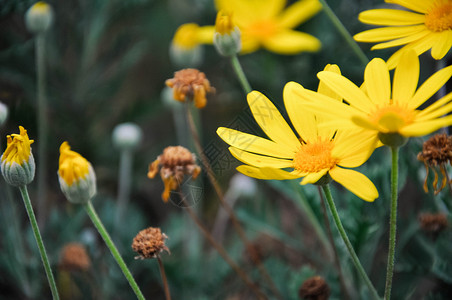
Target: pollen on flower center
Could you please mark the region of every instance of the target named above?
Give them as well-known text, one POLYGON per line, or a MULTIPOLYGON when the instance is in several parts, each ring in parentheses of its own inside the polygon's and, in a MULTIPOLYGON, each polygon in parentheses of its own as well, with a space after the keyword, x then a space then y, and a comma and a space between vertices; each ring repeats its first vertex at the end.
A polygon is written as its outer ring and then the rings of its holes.
POLYGON ((276 23, 272 20, 261 20, 253 23, 248 27, 246 32, 250 35, 259 38, 265 38, 271 36, 276 33, 278 29, 276 23))
POLYGON ((327 140, 321 140, 320 138, 315 142, 308 142, 302 145, 296 154, 293 160, 293 164, 295 169, 302 172, 311 173, 319 172, 323 169, 331 169, 338 163, 338 159, 331 156, 331 152, 334 146, 334 142, 327 140))
POLYGON ((452 29, 452 4, 449 0, 448 3, 440 3, 431 10, 425 15, 425 24, 428 29, 434 32, 439 32, 452 29))
POLYGON ((413 122, 415 115, 414 111, 401 106, 397 104, 391 104, 379 108, 371 114, 371 119, 374 124, 378 124, 384 131, 389 132, 398 132, 399 129, 413 122))

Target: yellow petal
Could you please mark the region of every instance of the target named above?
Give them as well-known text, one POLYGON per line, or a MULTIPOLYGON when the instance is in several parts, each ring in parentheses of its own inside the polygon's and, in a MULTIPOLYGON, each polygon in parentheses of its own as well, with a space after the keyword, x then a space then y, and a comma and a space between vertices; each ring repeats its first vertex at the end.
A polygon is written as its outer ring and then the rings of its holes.
MULTIPOLYGON (((433 110, 428 113, 423 114, 421 117, 416 118, 416 122, 427 121, 438 118, 442 117, 452 112, 452 103, 449 103, 435 110, 433 110)), ((441 100, 445 98, 451 100, 452 98, 452 93, 447 94, 449 95, 441 99, 441 100)), ((418 116, 420 115, 419 113, 418 116)))
POLYGON ((377 105, 389 103, 391 95, 390 79, 389 72, 388 68, 386 64, 382 59, 378 58, 374 58, 368 64, 365 70, 364 79, 366 83, 366 88, 370 99, 377 105))
POLYGON ((298 139, 282 116, 281 115, 278 110, 268 98, 258 91, 252 91, 247 95, 247 100, 254 118, 261 128, 269 138, 279 144, 285 145, 289 149, 294 152, 296 151, 300 144, 298 139))
MULTIPOLYGON (((340 101, 342 100, 342 97, 340 96, 332 90, 320 80, 317 92, 324 95, 340 101)), ((324 71, 330 71, 335 73, 341 75, 341 73, 340 69, 337 65, 333 64, 329 64, 325 66, 324 71)))
POLYGON ((432 0, 412 1, 414 0, 385 0, 385 2, 390 3, 396 4, 400 5, 417 12, 422 13, 427 13, 432 6, 433 2, 432 0))
POLYGON ((348 79, 340 75, 333 72, 326 71, 322 71, 317 74, 318 78, 339 95, 348 102, 354 107, 364 112, 368 112, 372 110, 374 106, 372 102, 362 90, 354 84, 348 79))
POLYGON ((239 149, 255 153, 282 158, 293 159, 295 151, 293 151, 281 145, 269 140, 253 135, 245 133, 235 130, 227 128, 221 127, 217 129, 217 133, 226 143, 239 149))
POLYGON ((317 129, 317 125, 315 115, 310 111, 305 110, 303 103, 303 98, 299 96, 304 93, 305 89, 299 84, 294 82, 290 82, 285 85, 283 92, 284 105, 285 105, 287 112, 292 123, 301 138, 305 141, 309 140, 313 141, 317 140, 318 134, 317 129))
POLYGON ((409 50, 401 58, 395 70, 393 82, 393 98, 394 102, 405 103, 413 96, 418 84, 419 76, 419 60, 417 56, 413 50, 409 50))
POLYGON ((360 166, 367 160, 376 148, 378 139, 376 132, 367 130, 350 130, 346 131, 339 131, 335 138, 335 142, 334 147, 331 153, 332 157, 336 157, 340 160, 338 165, 349 168, 354 168, 360 166))
POLYGON ((264 47, 269 50, 276 53, 289 55, 296 54, 303 51, 314 52, 318 51, 321 47, 320 41, 316 38, 306 33, 301 32, 288 29, 286 30, 282 30, 277 33, 270 36, 266 38, 262 41, 264 47))
POLYGON ((368 116, 367 115, 365 116, 361 114, 362 115, 355 115, 351 117, 351 121, 356 125, 365 129, 370 130, 376 130, 378 131, 380 129, 378 125, 370 121, 368 116))
POLYGON ((246 54, 254 52, 258 50, 261 46, 260 41, 254 37, 246 34, 244 31, 241 37, 242 46, 240 54, 246 54))
POLYGON ((283 0, 245 0, 247 1, 239 0, 215 0, 217 11, 222 10, 229 11, 233 12, 234 20, 239 26, 243 23, 249 23, 249 21, 258 20, 272 19, 278 15, 284 7, 287 1, 283 0))
POLYGON ((206 44, 213 44, 213 37, 215 29, 215 27, 213 26, 201 26, 203 27, 199 27, 197 32, 197 36, 199 43, 206 44))
POLYGON ((363 23, 376 25, 397 26, 411 25, 422 24, 425 20, 425 15, 407 11, 392 9, 372 9, 360 13, 358 19, 363 23))
POLYGON ((452 30, 449 29, 435 34, 436 38, 435 42, 432 46, 431 54, 434 59, 439 60, 441 59, 448 53, 452 46, 452 30))
POLYGON ((434 35, 430 34, 428 34, 418 40, 408 44, 397 51, 387 60, 387 64, 391 70, 392 69, 395 68, 398 63, 403 52, 412 49, 415 51, 418 56, 430 49, 432 45, 434 42, 434 35))
POLYGON ((380 43, 373 46, 372 46, 371 50, 376 50, 383 49, 400 46, 421 40, 425 37, 430 35, 432 33, 431 32, 427 30, 423 30, 421 31, 416 33, 402 38, 397 39, 384 43, 380 43))
POLYGON ((425 25, 416 25, 412 26, 390 27, 385 27, 372 29, 364 31, 354 35, 354 39, 359 42, 379 42, 397 39, 416 34, 422 31, 426 31, 425 25))
POLYGON ((321 10, 322 6, 318 0, 303 0, 301 1, 297 1, 282 12, 279 17, 278 24, 283 28, 295 28, 300 24, 304 22, 313 16, 321 10))
POLYGON ((377 190, 373 183, 364 175, 358 172, 353 170, 345 169, 339 167, 335 167, 329 171, 329 173, 333 180, 339 183, 357 196, 364 200, 369 202, 373 202, 379 195, 377 190))
POLYGON ((301 182, 299 183, 302 185, 310 184, 314 184, 318 182, 328 171, 330 169, 324 169, 316 173, 311 173, 305 176, 301 182))
POLYGON ((442 109, 450 104, 449 102, 452 100, 452 93, 450 93, 433 103, 433 104, 419 112, 417 116, 417 120, 424 120, 428 118, 429 118, 430 114, 435 111, 436 113, 439 109, 443 110, 442 109))
POLYGON ((244 163, 250 165, 257 167, 261 167, 284 168, 288 168, 293 166, 292 160, 288 160, 271 157, 267 156, 259 155, 244 151, 234 147, 229 147, 229 150, 234 157, 244 163))
POLYGON ((399 130, 401 134, 408 137, 411 136, 421 136, 426 135, 435 131, 442 127, 446 127, 452 125, 452 115, 450 115, 442 118, 424 122, 418 122, 410 124, 399 130))
POLYGON ((253 178, 269 180, 283 180, 299 178, 300 176, 280 169, 270 168, 259 168, 251 166, 246 165, 242 165, 236 168, 238 169, 236 170, 243 174, 253 178))
POLYGON ((416 109, 426 101, 433 95, 449 80, 452 75, 452 65, 442 69, 438 71, 427 79, 419 88, 414 95, 408 104, 410 109, 416 109))

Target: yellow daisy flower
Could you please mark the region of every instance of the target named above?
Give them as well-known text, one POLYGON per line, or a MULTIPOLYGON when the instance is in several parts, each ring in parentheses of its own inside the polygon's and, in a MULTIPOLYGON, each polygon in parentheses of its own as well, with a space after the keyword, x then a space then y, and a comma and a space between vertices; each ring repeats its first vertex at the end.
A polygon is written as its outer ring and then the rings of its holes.
POLYGON ((379 43, 372 47, 372 50, 381 49, 405 45, 391 56, 388 61, 388 65, 392 69, 397 65, 403 51, 413 49, 418 56, 430 49, 432 57, 437 60, 441 59, 448 53, 452 46, 452 0, 421 0, 417 1, 403 0, 385 0, 385 2, 397 4, 409 10, 387 9, 375 9, 362 12, 359 16, 360 21, 368 24, 386 26, 381 28, 373 29, 359 33, 354 36, 355 40, 361 42, 375 42, 379 43))
POLYGON ((382 138, 390 135, 408 137, 426 135, 442 127, 452 125, 452 115, 444 116, 452 111, 452 92, 445 96, 426 108, 418 109, 447 82, 452 75, 452 66, 446 67, 432 75, 417 89, 420 69, 419 60, 414 51, 409 51, 403 54, 395 70, 392 87, 390 80, 389 68, 386 62, 379 58, 373 59, 366 67, 364 77, 365 92, 345 77, 330 71, 324 71, 317 73, 320 80, 351 105, 341 103, 321 94, 306 90, 300 96, 303 100, 305 107, 331 119, 323 126, 335 126, 339 128, 358 126, 373 134, 375 138, 386 144, 382 138))
POLYGON ((287 0, 216 0, 215 2, 218 11, 225 11, 232 12, 234 16, 234 22, 240 29, 242 40, 242 53, 248 53, 253 52, 262 47, 270 51, 281 54, 295 54, 304 51, 319 51, 321 44, 317 38, 305 33, 293 30, 296 27, 313 16, 322 9, 319 0, 305 0, 297 1, 289 7, 285 8, 287 0))
MULTIPOLYGON (((218 128, 217 133, 225 142, 232 146, 229 149, 233 156, 245 164, 238 167, 238 171, 248 176, 260 179, 275 179, 279 180, 299 178, 303 177, 301 184, 315 183, 322 184, 330 178, 341 184, 359 197, 367 201, 374 201, 378 196, 378 192, 372 182, 364 175, 348 168, 358 167, 366 161, 375 147, 375 140, 368 134, 362 133, 362 130, 340 130, 318 126, 323 122, 321 118, 310 112, 306 112, 300 100, 299 94, 305 91, 302 86, 294 82, 289 82, 284 89, 283 96, 288 115, 297 133, 294 133, 276 108, 269 99, 259 92, 255 91, 249 93, 247 99, 252 113, 257 122, 269 139, 264 138, 223 127, 218 128)), ((319 86, 319 92, 331 96, 335 96, 322 82, 319 86)), ((338 66, 327 66, 328 71, 339 72, 338 66)))

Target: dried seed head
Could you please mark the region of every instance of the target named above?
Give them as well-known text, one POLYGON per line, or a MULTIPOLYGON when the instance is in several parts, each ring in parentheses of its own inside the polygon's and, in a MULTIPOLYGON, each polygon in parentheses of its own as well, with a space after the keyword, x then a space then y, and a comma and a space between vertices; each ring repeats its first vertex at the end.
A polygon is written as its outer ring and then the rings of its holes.
POLYGON ((69 271, 87 271, 91 266, 91 261, 84 245, 79 243, 67 243, 61 251, 60 262, 60 268, 69 271))
POLYGON ((162 233, 160 228, 149 227, 149 228, 140 231, 133 240, 132 249, 140 255, 135 258, 143 259, 150 258, 154 258, 158 256, 162 251, 166 251, 170 253, 169 248, 165 245, 165 241, 168 237, 163 233, 162 233))
POLYGON ((322 277, 318 276, 314 276, 306 280, 302 285, 299 290, 299 296, 301 299, 312 300, 327 300, 330 294, 330 289, 327 283, 322 277))
POLYGON ((196 69, 188 68, 175 72, 174 77, 170 79, 166 80, 166 85, 173 89, 173 95, 174 99, 181 102, 185 102, 187 100, 194 101, 196 108, 203 108, 206 104, 207 100, 206 97, 206 93, 215 92, 215 88, 211 86, 209 81, 206 77, 204 73, 196 69))
POLYGON ((196 163, 196 159, 195 155, 182 146, 170 146, 165 148, 163 152, 154 162, 149 165, 148 177, 153 178, 155 177, 160 167, 160 175, 165 186, 165 189, 162 195, 162 199, 167 202, 171 191, 177 189, 182 182, 185 175, 190 175, 194 181, 200 173, 201 169, 196 163))
POLYGON ((452 137, 445 134, 436 134, 425 142, 424 141, 422 153, 421 151, 417 157, 418 160, 424 162, 427 174, 424 183, 424 190, 427 194, 428 191, 427 180, 430 168, 433 171, 434 175, 433 187, 435 196, 437 194, 448 184, 446 166, 448 163, 452 165, 452 137), (442 176, 441 183, 438 187, 439 177, 439 172, 442 176))
POLYGON ((448 225, 448 220, 446 215, 441 213, 434 214, 430 213, 424 213, 419 216, 420 227, 425 231, 436 235, 437 234, 444 230, 448 225))

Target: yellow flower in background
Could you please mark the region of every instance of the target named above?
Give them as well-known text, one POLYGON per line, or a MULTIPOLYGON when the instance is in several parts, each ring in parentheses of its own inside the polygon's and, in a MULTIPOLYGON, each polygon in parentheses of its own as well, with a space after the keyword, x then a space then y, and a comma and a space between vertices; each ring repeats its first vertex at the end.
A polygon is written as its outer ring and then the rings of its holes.
POLYGON ((31 144, 35 141, 29 139, 27 132, 22 126, 19 126, 20 134, 12 134, 7 136, 7 147, 2 156, 1 157, 1 172, 7 182, 14 186, 20 186, 29 184, 33 180, 35 173, 35 165, 34 158, 31 151, 31 144))
POLYGON ((420 69, 419 60, 414 51, 408 51, 403 54, 395 70, 392 86, 390 80, 389 68, 386 62, 379 58, 373 59, 366 67, 364 77, 365 92, 345 77, 333 72, 323 71, 318 73, 319 79, 351 105, 345 104, 315 92, 306 90, 301 96, 305 107, 331 119, 324 126, 334 126, 341 128, 358 126, 371 133, 383 143, 387 144, 382 138, 392 135, 406 137, 426 135, 442 127, 452 125, 452 115, 444 116, 452 111, 452 92, 445 96, 426 108, 418 109, 452 77, 452 66, 447 67, 435 73, 417 89, 420 69))
POLYGON ((264 48, 270 51, 281 54, 295 54, 305 51, 318 51, 322 45, 317 38, 305 33, 293 30, 293 29, 313 16, 322 9, 319 0, 305 0, 297 1, 289 7, 285 8, 287 0, 216 0, 215 2, 218 11, 225 11, 232 12, 234 17, 234 22, 239 28, 241 32, 242 42, 242 53, 248 53, 256 51, 260 48, 264 48))
POLYGON ((61 189, 69 201, 73 203, 85 203, 91 199, 96 193, 96 179, 94 171, 91 164, 83 157, 79 153, 72 151, 68 143, 64 141, 60 147, 60 152, 58 176, 61 189))
MULTIPOLYGON (((349 168, 358 167, 367 160, 375 148, 376 142, 370 135, 361 130, 337 130, 332 127, 324 127, 318 126, 323 122, 322 118, 311 112, 305 110, 299 95, 305 92, 302 86, 294 82, 289 82, 284 89, 284 102, 287 112, 296 132, 295 134, 276 108, 268 98, 256 91, 249 93, 247 99, 252 113, 257 122, 269 139, 264 138, 224 127, 218 128, 217 133, 225 142, 232 146, 229 149, 233 156, 245 164, 238 167, 238 171, 248 176, 260 179, 275 179, 279 180, 299 178, 303 177, 301 184, 324 184, 330 178, 339 183, 356 195, 366 201, 374 201, 378 196, 378 191, 370 180, 362 174, 349 168)), ((334 93, 321 82, 319 86, 320 93, 335 97, 334 93)), ((335 72, 339 72, 338 66, 327 66, 326 69, 335 72)), ((336 96, 336 100, 339 104, 341 99, 336 96)))
POLYGON ((375 9, 362 12, 359 16, 360 21, 367 24, 386 26, 381 28, 373 29, 359 33, 354 36, 355 40, 359 42, 366 42, 379 43, 372 47, 372 50, 394 47, 405 45, 391 56, 387 62, 391 70, 397 65, 403 51, 412 49, 419 55, 431 49, 431 54, 433 58, 437 60, 441 59, 448 53, 452 46, 452 0, 421 0, 417 1, 401 0, 385 0, 385 2, 397 4, 403 7, 405 10, 393 9, 375 9))
POLYGON ((172 42, 174 46, 183 50, 191 50, 197 47, 201 44, 212 44, 213 40, 214 26, 200 26, 194 23, 188 23, 180 26, 176 31, 172 42))

